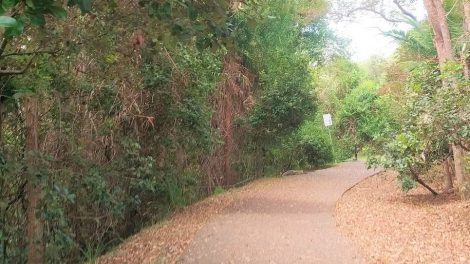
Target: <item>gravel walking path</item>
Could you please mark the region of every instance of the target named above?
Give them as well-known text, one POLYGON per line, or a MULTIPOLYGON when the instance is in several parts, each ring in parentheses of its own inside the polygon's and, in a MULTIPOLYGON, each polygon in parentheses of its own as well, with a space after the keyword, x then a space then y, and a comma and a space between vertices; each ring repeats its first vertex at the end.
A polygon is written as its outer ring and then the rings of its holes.
POLYGON ((248 192, 240 196, 222 213, 207 223, 196 235, 184 252, 178 263, 308 263, 364 263, 355 249, 337 230, 334 217, 335 204, 344 192, 353 185, 376 172, 372 170, 367 170, 365 164, 361 162, 348 162, 332 168, 317 171, 302 175, 284 177, 254 192, 248 192))

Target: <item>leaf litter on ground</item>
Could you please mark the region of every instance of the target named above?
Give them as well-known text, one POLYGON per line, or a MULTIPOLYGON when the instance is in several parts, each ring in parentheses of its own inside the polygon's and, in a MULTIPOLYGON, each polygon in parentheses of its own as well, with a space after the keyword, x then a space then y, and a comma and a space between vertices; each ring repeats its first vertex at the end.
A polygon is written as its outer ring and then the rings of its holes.
POLYGON ((405 194, 401 190, 396 181, 397 174, 393 172, 384 172, 363 181, 349 191, 338 201, 335 214, 338 228, 360 248, 364 256, 372 263, 389 263, 393 264, 404 263, 470 263, 470 203, 459 199, 455 194, 443 194, 435 197, 423 188, 419 187, 405 194))
POLYGON ((243 187, 235 189, 210 197, 195 204, 174 212, 168 220, 152 226, 145 229, 126 240, 114 250, 99 258, 93 263, 102 264, 113 264, 118 263, 122 264, 171 263, 176 263, 198 231, 209 221, 234 203, 239 195, 246 195, 252 193, 256 193, 259 189, 276 182, 279 178, 264 178, 255 181, 243 187))

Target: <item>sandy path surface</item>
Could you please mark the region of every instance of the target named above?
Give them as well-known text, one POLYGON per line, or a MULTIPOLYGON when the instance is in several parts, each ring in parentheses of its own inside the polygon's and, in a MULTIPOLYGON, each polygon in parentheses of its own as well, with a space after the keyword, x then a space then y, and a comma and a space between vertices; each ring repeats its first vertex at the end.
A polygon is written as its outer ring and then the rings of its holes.
POLYGON ((377 172, 372 170, 367 170, 365 164, 361 162, 351 162, 342 164, 336 167, 317 171, 303 175, 284 177, 274 184, 268 185, 256 192, 251 192, 239 197, 228 209, 205 225, 196 235, 184 252, 178 263, 308 263, 363 263, 356 250, 338 231, 335 224, 334 214, 335 204, 344 191, 356 183, 377 172))

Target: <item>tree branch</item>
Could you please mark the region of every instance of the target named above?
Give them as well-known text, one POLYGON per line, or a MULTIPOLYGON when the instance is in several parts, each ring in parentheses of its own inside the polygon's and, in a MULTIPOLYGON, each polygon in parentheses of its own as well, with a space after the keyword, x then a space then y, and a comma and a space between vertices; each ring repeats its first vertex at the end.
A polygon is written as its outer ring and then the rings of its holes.
POLYGON ((406 21, 398 19, 391 18, 387 16, 382 12, 370 7, 369 7, 361 6, 363 7, 358 7, 351 10, 346 14, 346 16, 350 16, 354 13, 360 11, 364 11, 373 13, 380 16, 380 17, 389 22, 394 23, 405 23, 406 21))
POLYGON ((410 18, 414 21, 418 21, 417 20, 416 16, 415 16, 410 12, 403 7, 398 0, 393 0, 393 2, 404 15, 410 18))
POLYGON ((469 150, 470 152, 469 146, 464 143, 463 142, 459 140, 459 141, 455 143, 464 149, 464 150, 468 152, 469 150))
POLYGON ((400 19, 396 19, 388 17, 382 12, 379 11, 374 9, 369 9, 369 8, 367 9, 363 9, 365 10, 376 14, 383 18, 385 20, 392 23, 403 23, 407 21, 405 21, 400 19))
POLYGON ((3 58, 11 56, 26 56, 42 54, 49 54, 54 55, 60 51, 61 50, 43 50, 41 51, 24 52, 20 52, 10 53, 4 55, 0 55, 0 58, 3 58))
POLYGON ((17 202, 23 197, 24 197, 25 193, 25 188, 27 184, 27 181, 25 181, 19 188, 16 195, 14 199, 8 202, 7 207, 6 206, 5 211, 8 211, 11 206, 17 202))
POLYGON ((419 176, 414 170, 411 165, 408 164, 408 167, 412 175, 414 180, 416 181, 428 190, 435 196, 439 195, 438 194, 438 193, 423 181, 419 178, 419 176))
POLYGON ((34 59, 37 55, 38 54, 34 54, 33 56, 25 66, 23 69, 19 70, 0 70, 0 76, 16 75, 20 75, 23 74, 29 69, 32 64, 34 59))
POLYGON ((0 56, 2 55, 5 50, 6 47, 8 42, 7 38, 4 37, 0 45, 0 56))

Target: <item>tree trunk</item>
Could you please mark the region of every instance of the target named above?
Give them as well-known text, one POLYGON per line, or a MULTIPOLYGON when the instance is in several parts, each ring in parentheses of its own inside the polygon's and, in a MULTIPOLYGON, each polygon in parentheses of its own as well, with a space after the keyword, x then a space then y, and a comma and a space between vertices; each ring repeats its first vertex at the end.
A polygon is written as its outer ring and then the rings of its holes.
POLYGON ((459 194, 460 195, 462 199, 470 199, 470 189, 469 178, 466 166, 466 152, 461 148, 463 147, 458 146, 454 143, 452 147, 453 151, 455 171, 456 180, 459 194))
POLYGON ((470 2, 466 1, 464 1, 464 7, 465 23, 465 27, 466 33, 469 33, 470 31, 470 2))
MULTIPOLYGON (((464 1, 464 31, 467 39, 470 34, 470 2, 464 1)), ((461 56, 461 62, 463 66, 465 79, 469 80, 470 78, 470 67, 468 63, 467 49, 462 49, 461 56)))
POLYGON ((438 193, 423 181, 419 178, 418 177, 414 179, 425 188, 431 192, 435 197, 436 195, 437 197, 438 193))
POLYGON ((27 216, 27 227, 26 225, 28 242, 27 248, 28 254, 28 263, 33 264, 43 263, 43 259, 44 251, 42 238, 43 230, 43 226, 41 221, 37 216, 37 209, 38 209, 42 194, 41 182, 37 176, 38 167, 37 154, 39 145, 38 144, 38 98, 34 95, 25 99, 24 105, 25 115, 25 157, 27 169, 27 195, 28 199, 27 216))
MULTIPOLYGON (((442 0, 423 0, 428 14, 428 18, 434 33, 434 43, 437 51, 441 72, 444 72, 445 63, 450 60, 454 60, 453 52, 450 33, 447 21, 446 12, 444 8, 442 0)), ((465 153, 461 147, 455 144, 452 144, 454 162, 455 172, 459 193, 463 199, 469 197, 468 192, 470 192, 467 187, 466 179, 468 179, 468 174, 466 170, 465 157, 465 153)), ((452 85, 453 81, 452 79, 443 79, 443 86, 452 85)))
POLYGON ((441 25, 439 22, 439 18, 437 10, 435 4, 434 0, 423 0, 426 11, 427 9, 429 23, 430 23, 434 33, 433 40, 438 56, 438 57, 440 64, 446 63, 445 62, 446 58, 445 58, 443 34, 442 35, 441 25))
POLYGON ((411 165, 408 165, 409 170, 414 180, 420 184, 425 188, 431 192, 435 197, 436 195, 437 197, 438 193, 423 181, 419 178, 419 174, 415 171, 411 165))
POLYGON ((441 30, 443 45, 442 43, 443 48, 443 52, 442 56, 444 61, 451 60, 455 59, 454 58, 453 52, 450 32, 447 21, 447 17, 442 0, 434 0, 434 7, 435 5, 438 20, 441 30))
POLYGON ((3 146, 3 113, 4 105, 2 101, 2 97, 0 94, 0 148, 4 147, 3 146))
POLYGON ((453 178, 452 180, 453 175, 452 171, 450 167, 450 162, 448 157, 443 163, 444 175, 444 192, 447 193, 451 192, 453 189, 453 178))
MULTIPOLYGON (((467 160, 468 153, 462 147, 458 146, 460 151, 459 155, 461 156, 461 161, 462 163, 460 169, 459 167, 460 172, 458 174, 456 168, 456 173, 457 183, 459 188, 459 192, 460 196, 464 199, 470 199, 470 175, 468 171, 468 167, 467 160)), ((466 0, 463 5, 464 5, 464 27, 467 38, 470 33, 470 1, 466 0)), ((470 67, 468 63, 467 53, 464 49, 461 55, 462 59, 462 63, 466 80, 470 80, 470 67)))

